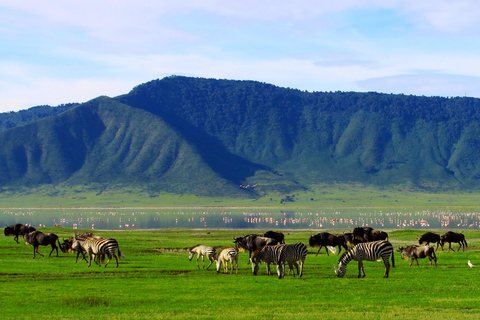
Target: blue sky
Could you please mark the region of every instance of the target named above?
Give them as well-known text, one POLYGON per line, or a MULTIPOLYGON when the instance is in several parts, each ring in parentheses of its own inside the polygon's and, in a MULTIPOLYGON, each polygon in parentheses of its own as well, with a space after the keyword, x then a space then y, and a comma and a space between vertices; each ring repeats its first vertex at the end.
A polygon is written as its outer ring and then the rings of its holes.
POLYGON ((56 0, 44 1, 0 0, 0 112, 14 111, 44 104, 55 105, 72 102, 84 102, 101 95, 114 96, 126 93, 138 84, 172 75, 241 80, 255 80, 308 91, 370 91, 431 96, 465 96, 480 97, 480 11, 475 0, 367 0, 227 1, 223 0, 137 1, 65 1, 56 0))

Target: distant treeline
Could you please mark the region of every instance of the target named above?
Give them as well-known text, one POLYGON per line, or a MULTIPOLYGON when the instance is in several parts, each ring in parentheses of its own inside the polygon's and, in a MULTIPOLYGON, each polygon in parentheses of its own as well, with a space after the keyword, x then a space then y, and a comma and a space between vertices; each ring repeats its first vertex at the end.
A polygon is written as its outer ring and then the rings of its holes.
POLYGON ((65 111, 79 104, 77 103, 70 103, 66 104, 62 104, 55 107, 44 105, 40 106, 32 107, 26 110, 22 110, 17 112, 12 111, 10 112, 0 113, 0 131, 1 131, 19 126, 30 123, 37 120, 50 116, 56 115, 65 111))

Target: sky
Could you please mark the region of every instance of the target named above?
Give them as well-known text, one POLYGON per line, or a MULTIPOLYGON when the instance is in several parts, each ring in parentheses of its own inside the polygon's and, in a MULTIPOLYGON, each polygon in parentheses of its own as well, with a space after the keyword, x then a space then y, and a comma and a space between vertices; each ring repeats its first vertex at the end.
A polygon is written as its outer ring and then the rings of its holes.
POLYGON ((73 102, 85 102, 101 95, 112 97, 127 93, 136 85, 171 75, 238 80, 254 80, 307 91, 345 91, 393 93, 399 94, 450 97, 463 96, 480 97, 480 12, 477 0, 271 0, 245 0, 239 1, 217 0, 194 0, 76 1, 54 0, 44 1, 0 0, 0 112, 16 111, 40 105, 56 105, 73 102))

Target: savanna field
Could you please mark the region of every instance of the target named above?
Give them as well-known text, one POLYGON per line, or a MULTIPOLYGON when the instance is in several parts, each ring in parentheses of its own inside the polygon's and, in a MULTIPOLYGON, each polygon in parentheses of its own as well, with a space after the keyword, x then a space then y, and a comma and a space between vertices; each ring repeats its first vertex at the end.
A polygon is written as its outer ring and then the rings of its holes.
MULTIPOLYGON (((18 245, 11 237, 0 236, 0 278, 2 290, 0 305, 3 319, 167 319, 217 318, 242 319, 248 318, 265 319, 343 319, 347 318, 364 319, 477 319, 480 312, 480 290, 478 286, 480 262, 480 232, 473 230, 450 230, 464 233, 469 247, 463 252, 448 252, 439 248, 437 252, 438 267, 429 265, 428 259, 419 260, 420 266, 409 267, 409 261, 401 260, 400 253, 395 252, 395 268, 390 269, 390 278, 383 279, 384 267, 382 262, 364 262, 366 277, 359 280, 357 264, 354 260, 348 264, 346 278, 337 278, 332 265, 338 263, 339 256, 326 253, 324 248, 317 257, 317 249, 309 248, 302 278, 287 275, 280 281, 276 275, 267 276, 265 264, 261 264, 258 276, 253 276, 248 260, 248 252, 240 252, 238 274, 217 274, 213 264, 208 271, 196 266, 195 259, 188 261, 188 248, 198 244, 214 246, 218 249, 233 246, 233 237, 262 232, 267 230, 173 229, 135 231, 98 231, 94 234, 117 239, 124 256, 117 270, 113 261, 105 268, 93 264, 89 269, 85 261, 75 261, 76 254, 54 253, 49 257, 50 247, 40 247, 39 251, 46 256, 33 259, 33 247, 24 245, 22 239, 18 245), (468 260, 479 266, 471 269, 467 264, 468 260)), ((388 232, 394 248, 417 243, 416 238, 426 230, 383 230, 388 232)), ((302 242, 307 245, 311 234, 326 231, 334 233, 339 230, 282 230, 287 243, 302 242)), ((42 232, 55 232, 61 239, 73 236, 73 230, 65 228, 42 228, 42 232)), ((437 230, 432 231, 442 234, 448 230, 437 230)), ((459 244, 451 244, 456 251, 459 244)))

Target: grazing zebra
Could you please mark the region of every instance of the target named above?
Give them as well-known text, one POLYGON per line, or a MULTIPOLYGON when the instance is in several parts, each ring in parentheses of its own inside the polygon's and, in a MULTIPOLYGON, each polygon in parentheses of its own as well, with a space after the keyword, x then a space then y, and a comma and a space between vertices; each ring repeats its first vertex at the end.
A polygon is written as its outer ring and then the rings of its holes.
MULTIPOLYGON (((80 238, 75 235, 72 245, 72 250, 79 250, 82 248, 87 252, 90 258, 88 267, 90 267, 94 256, 96 257, 102 255, 103 259, 105 254, 108 255, 108 260, 105 265, 106 268, 113 256, 116 259, 117 269, 119 264, 115 251, 118 250, 119 257, 123 256, 120 251, 119 246, 117 240, 112 238, 106 239, 84 238, 80 238)), ((100 266, 101 266, 99 259, 95 258, 95 263, 100 266)))
POLYGON ((233 274, 234 265, 234 261, 236 265, 236 274, 238 274, 238 251, 234 248, 226 248, 228 249, 223 249, 218 256, 216 262, 216 269, 217 273, 219 273, 221 264, 223 263, 224 271, 224 273, 228 273, 228 263, 230 260, 231 268, 231 274, 233 274))
POLYGON ((256 251, 252 259, 252 269, 253 275, 257 275, 259 268, 259 264, 261 261, 265 262, 267 269, 267 275, 271 275, 270 268, 270 263, 278 264, 280 260, 280 256, 283 249, 285 245, 274 245, 270 246, 266 246, 261 249, 256 251))
POLYGON ((216 253, 216 249, 212 247, 201 245, 197 245, 189 250, 189 261, 191 261, 195 254, 197 254, 197 258, 196 260, 198 269, 199 269, 199 265, 198 261, 200 257, 202 257, 203 267, 205 270, 205 265, 204 260, 205 256, 210 260, 210 264, 208 265, 207 270, 208 270, 215 260, 216 253))
POLYGON ((338 270, 334 265, 338 277, 343 277, 346 272, 346 265, 352 260, 358 261, 359 272, 358 277, 359 279, 363 270, 363 277, 365 277, 365 273, 363 265, 363 261, 374 261, 380 258, 383 260, 385 267, 385 271, 384 278, 388 278, 390 267, 389 258, 392 257, 392 267, 395 267, 393 250, 393 246, 390 242, 383 240, 378 241, 361 243, 359 243, 340 257, 338 270))
POLYGON ((299 242, 297 243, 284 245, 283 250, 281 251, 279 263, 277 265, 277 272, 280 279, 284 278, 285 272, 285 262, 289 263, 289 269, 290 267, 289 273, 293 270, 293 274, 295 278, 295 272, 296 271, 292 269, 294 264, 298 273, 301 278, 303 274, 303 268, 305 259, 308 253, 307 247, 303 243, 299 242), (300 265, 300 272, 298 267, 297 260, 300 265))

